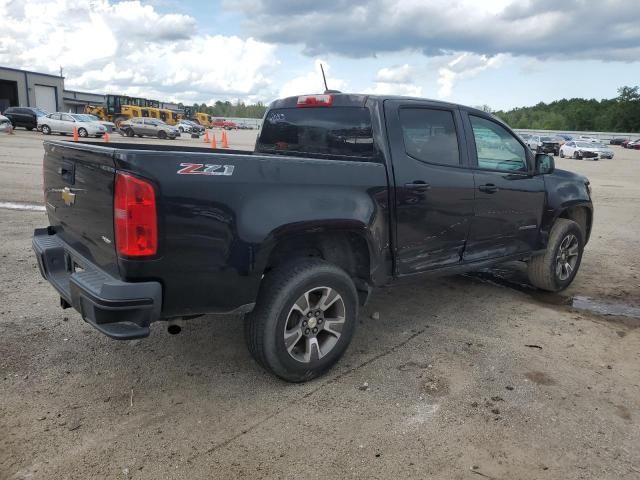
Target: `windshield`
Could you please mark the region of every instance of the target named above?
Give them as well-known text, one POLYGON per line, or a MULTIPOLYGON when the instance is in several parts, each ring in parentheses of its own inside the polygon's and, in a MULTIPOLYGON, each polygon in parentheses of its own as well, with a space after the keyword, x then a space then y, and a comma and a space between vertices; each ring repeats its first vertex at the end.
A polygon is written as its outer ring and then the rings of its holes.
POLYGON ((583 142, 576 142, 576 146, 580 148, 592 148, 597 147, 597 145, 593 143, 583 142))
POLYGON ((98 121, 100 120, 97 116, 89 114, 84 114, 83 116, 87 118, 90 121, 98 121))
POLYGON ((36 115, 38 117, 46 116, 48 113, 38 108, 33 108, 33 111, 36 115))
POLYGON ((541 137, 541 141, 544 142, 551 142, 555 140, 551 137, 545 136, 546 137, 541 137))
POLYGON ((86 116, 82 114, 71 114, 71 116, 75 119, 80 122, 88 122, 92 121, 86 116))

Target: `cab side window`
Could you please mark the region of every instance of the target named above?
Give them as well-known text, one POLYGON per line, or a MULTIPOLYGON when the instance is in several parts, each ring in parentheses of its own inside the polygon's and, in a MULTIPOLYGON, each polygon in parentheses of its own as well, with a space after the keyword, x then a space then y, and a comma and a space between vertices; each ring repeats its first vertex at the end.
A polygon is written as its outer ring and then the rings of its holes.
POLYGON ((509 131, 497 123, 481 117, 470 115, 469 116, 473 131, 478 161, 478 168, 482 169, 503 171, 510 172, 526 172, 528 169, 525 148, 509 131))
POLYGON ((423 108, 400 108, 399 113, 400 121, 406 153, 413 158, 423 162, 454 166, 460 166, 460 155, 453 113, 448 110, 442 110, 423 108))

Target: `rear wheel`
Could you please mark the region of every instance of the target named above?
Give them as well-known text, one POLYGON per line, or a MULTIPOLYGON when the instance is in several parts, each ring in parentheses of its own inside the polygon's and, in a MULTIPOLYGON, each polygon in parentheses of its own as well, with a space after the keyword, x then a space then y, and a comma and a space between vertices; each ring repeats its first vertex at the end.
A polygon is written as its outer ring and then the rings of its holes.
POLYGON ((583 252, 585 235, 578 224, 570 219, 558 218, 553 226, 545 254, 531 258, 528 263, 528 274, 531 284, 541 289, 554 292, 562 290, 572 282, 579 268, 583 252))
POLYGON ((25 126, 26 130, 31 131, 35 128, 31 126, 27 127, 26 128, 25 126))
POLYGON ((287 381, 302 382, 318 377, 330 369, 341 357, 350 343, 357 319, 358 306, 356 289, 351 279, 343 270, 332 264, 316 258, 306 258, 280 266, 264 278, 255 309, 245 317, 245 335, 248 347, 255 360, 268 371, 287 381))

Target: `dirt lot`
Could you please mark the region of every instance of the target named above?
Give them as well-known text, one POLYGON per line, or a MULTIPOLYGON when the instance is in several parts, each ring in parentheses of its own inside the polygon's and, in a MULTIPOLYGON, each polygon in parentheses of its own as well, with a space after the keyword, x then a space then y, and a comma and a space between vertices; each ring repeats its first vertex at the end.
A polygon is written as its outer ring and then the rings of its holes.
MULTIPOLYGON (((640 479, 640 214, 640 152, 616 148, 615 160, 594 162, 557 159, 558 166, 586 174, 592 181, 596 214, 594 230, 576 281, 563 295, 546 295, 519 286, 520 270, 516 264, 483 276, 458 276, 378 291, 360 316, 359 329, 344 359, 327 377, 302 385, 288 385, 264 373, 251 359, 244 345, 240 317, 206 317, 190 321, 180 336, 170 336, 160 324, 146 340, 117 343, 94 331, 74 311, 58 309, 58 297, 40 276, 30 247, 33 228, 48 224, 43 212, 10 209, 17 202, 38 203, 41 199, 41 134, 18 131, 15 136, 0 135, 0 299, 0 479, 119 479, 270 478, 607 479, 640 479)), ((256 132, 233 132, 231 146, 251 148, 256 132)))

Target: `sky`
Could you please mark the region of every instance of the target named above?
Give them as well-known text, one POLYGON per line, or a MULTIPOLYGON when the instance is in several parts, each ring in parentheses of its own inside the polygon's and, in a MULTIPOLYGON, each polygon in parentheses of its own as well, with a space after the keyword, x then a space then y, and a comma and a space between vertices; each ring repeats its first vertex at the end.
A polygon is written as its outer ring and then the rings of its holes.
POLYGON ((103 93, 117 93, 189 104, 224 100, 267 103, 278 97, 324 91, 319 65, 324 64, 329 88, 351 92, 418 96, 475 106, 486 105, 496 110, 576 97, 603 99, 616 97, 617 87, 640 84, 640 11, 636 0, 334 0, 328 3, 315 0, 280 1, 276 0, 0 0, 0 65, 56 74, 63 68, 67 89, 103 93))

